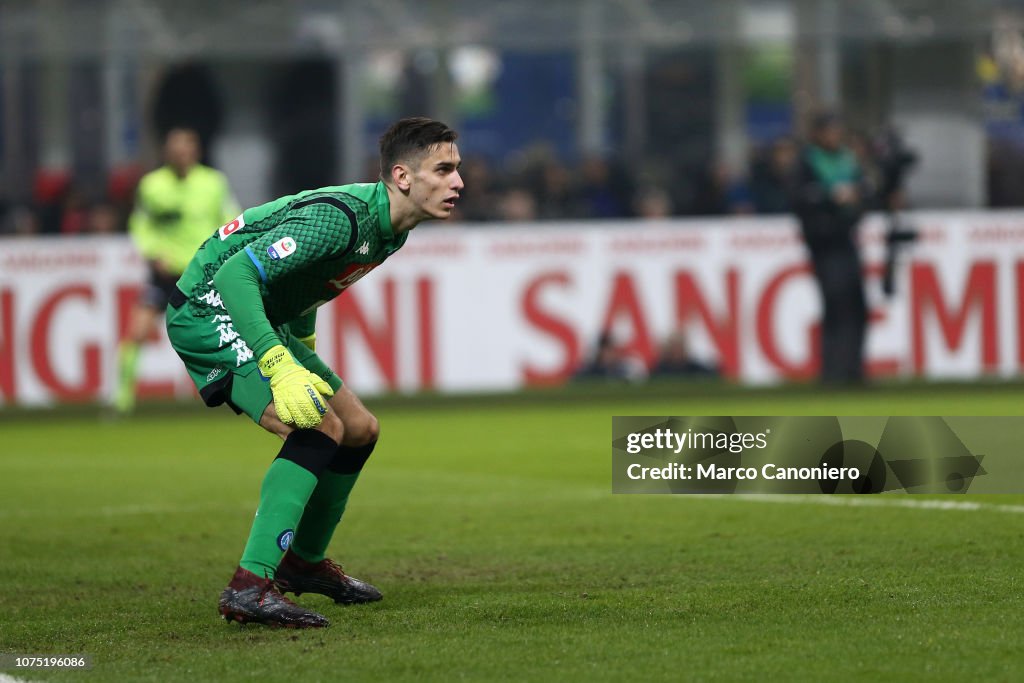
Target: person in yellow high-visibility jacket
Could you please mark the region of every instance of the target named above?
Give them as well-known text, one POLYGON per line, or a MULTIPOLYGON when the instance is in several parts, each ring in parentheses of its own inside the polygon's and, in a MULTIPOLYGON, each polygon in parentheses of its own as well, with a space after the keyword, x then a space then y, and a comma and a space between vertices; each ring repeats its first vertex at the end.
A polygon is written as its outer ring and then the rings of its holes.
POLYGON ((166 311, 169 297, 177 281, 201 244, 222 225, 232 220, 240 211, 223 173, 199 163, 201 152, 199 135, 189 128, 173 128, 166 135, 164 147, 165 164, 142 177, 138 187, 135 206, 129 220, 129 232, 136 247, 149 266, 149 280, 133 310, 128 332, 118 349, 118 380, 113 403, 119 413, 128 413, 134 408, 136 397, 136 372, 140 347, 155 330, 158 317, 166 311))

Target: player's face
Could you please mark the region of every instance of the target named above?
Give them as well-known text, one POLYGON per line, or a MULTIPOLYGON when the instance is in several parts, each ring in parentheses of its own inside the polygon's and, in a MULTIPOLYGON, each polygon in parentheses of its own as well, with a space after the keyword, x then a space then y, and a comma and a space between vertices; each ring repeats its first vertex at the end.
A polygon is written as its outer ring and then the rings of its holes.
POLYGON ((168 133, 165 145, 165 157, 168 164, 177 169, 187 170, 198 162, 200 157, 200 145, 198 136, 194 131, 183 129, 174 129, 168 133))
POLYGON ((426 216, 437 219, 445 219, 449 217, 464 186, 459 170, 461 159, 457 146, 453 143, 442 143, 431 150, 421 161, 417 169, 412 173, 410 187, 410 198, 426 216))
POLYGON ((842 146, 845 135, 844 127, 837 123, 833 123, 822 129, 819 134, 819 144, 826 149, 831 150, 837 150, 842 146))

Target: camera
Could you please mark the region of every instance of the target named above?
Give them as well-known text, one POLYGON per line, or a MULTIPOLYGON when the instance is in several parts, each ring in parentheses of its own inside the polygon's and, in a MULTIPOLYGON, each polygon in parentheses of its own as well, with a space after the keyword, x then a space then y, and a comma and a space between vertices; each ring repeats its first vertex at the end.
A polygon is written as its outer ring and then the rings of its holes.
POLYGON ((879 202, 885 210, 891 210, 891 204, 894 197, 902 188, 909 172, 916 164, 918 160, 918 154, 908 146, 900 133, 892 128, 887 128, 875 137, 872 146, 873 155, 880 174, 880 180, 877 193, 879 202))
POLYGON ((879 173, 879 182, 876 198, 881 209, 886 213, 888 224, 886 236, 886 254, 882 285, 883 292, 888 298, 895 294, 895 272, 900 252, 918 239, 919 233, 915 228, 903 225, 897 212, 897 200, 907 176, 918 160, 918 154, 907 145, 901 135, 895 129, 887 128, 873 140, 872 150, 879 173))

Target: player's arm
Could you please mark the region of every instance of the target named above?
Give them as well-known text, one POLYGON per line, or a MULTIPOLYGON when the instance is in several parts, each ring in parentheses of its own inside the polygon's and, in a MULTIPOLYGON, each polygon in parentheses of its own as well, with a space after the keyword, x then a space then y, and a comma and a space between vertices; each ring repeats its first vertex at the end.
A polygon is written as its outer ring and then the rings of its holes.
POLYGON ((271 347, 282 343, 267 318, 260 289, 260 277, 257 269, 242 250, 230 258, 218 269, 213 279, 213 283, 227 312, 231 317, 234 328, 258 358, 267 352, 271 347))
POLYGON ((325 397, 330 397, 334 393, 328 383, 299 364, 281 342, 267 318, 260 290, 260 272, 243 250, 230 258, 214 274, 213 282, 236 330, 257 358, 259 371, 269 380, 277 415, 285 424, 292 424, 301 429, 313 428, 319 424, 326 411, 325 397))
POLYGON ((313 373, 331 383, 332 381, 340 382, 333 371, 316 352, 316 336, 315 332, 316 314, 317 309, 313 309, 309 313, 289 322, 288 326, 293 336, 309 349, 309 353, 302 358, 302 364, 313 373))
POLYGON ((309 264, 336 255, 339 250, 350 248, 356 227, 344 212, 339 212, 344 220, 323 211, 321 206, 304 211, 294 212, 273 229, 253 241, 226 261, 214 275, 213 282, 236 330, 258 359, 259 370, 270 379, 276 409, 283 422, 295 424, 298 428, 308 428, 317 425, 326 410, 321 397, 334 394, 329 384, 297 363, 284 346, 267 318, 261 295, 261 284, 270 285, 309 264))
MULTIPOLYGON (((225 262, 214 276, 214 284, 233 321, 235 329, 257 356, 282 343, 267 318, 261 295, 261 285, 269 287, 314 263, 331 258, 351 248, 357 228, 349 212, 323 203, 310 202, 298 210, 290 210, 278 225, 249 243, 225 262)), ((304 332, 312 333, 315 320, 315 312, 308 320, 300 321, 304 332)))
MULTIPOLYGON (((261 286, 270 287, 317 262, 332 258, 351 248, 357 229, 352 211, 332 198, 329 203, 314 199, 299 202, 299 207, 288 210, 275 227, 248 243, 221 265, 214 277, 214 284, 233 321, 235 329, 257 356, 281 342, 267 318, 261 295, 261 286)), ((311 333, 315 317, 305 323, 311 333)))
POLYGON ((312 351, 315 351, 316 333, 315 335, 316 315, 317 308, 312 311, 289 322, 289 328, 295 337, 312 351))

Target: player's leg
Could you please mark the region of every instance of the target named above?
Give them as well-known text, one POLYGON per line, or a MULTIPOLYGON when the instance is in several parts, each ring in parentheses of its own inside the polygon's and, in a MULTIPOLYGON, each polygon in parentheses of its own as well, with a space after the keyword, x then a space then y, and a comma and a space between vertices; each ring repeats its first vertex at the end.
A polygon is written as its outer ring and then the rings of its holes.
POLYGON ((274 578, 278 566, 285 551, 290 547, 307 503, 325 469, 332 461, 342 434, 342 422, 330 407, 319 425, 313 429, 293 429, 279 420, 271 402, 267 407, 259 423, 267 430, 285 437, 279 453, 268 469, 261 485, 259 504, 246 546, 240 562, 240 567, 267 578, 274 578))
POLYGON ((210 407, 227 403, 237 412, 246 414, 265 429, 282 437, 284 442, 278 455, 269 467, 261 488, 259 505, 241 563, 220 597, 219 611, 227 620, 293 627, 328 626, 327 619, 286 599, 274 583, 275 570, 294 533, 306 503, 316 484, 319 472, 330 463, 343 435, 342 421, 330 407, 317 429, 296 430, 280 421, 275 413, 269 383, 262 380, 250 351, 224 331, 228 329, 223 311, 216 310, 197 316, 192 307, 172 304, 167 320, 168 336, 174 349, 182 359, 202 398, 210 407))
POLYGON ((379 433, 378 422, 351 390, 342 385, 330 400, 330 404, 344 425, 344 436, 330 463, 320 476, 319 482, 307 505, 291 551, 307 562, 319 562, 323 559, 334 532, 345 511, 349 497, 367 460, 375 447, 379 433))
POLYGON ((330 463, 320 475, 316 488, 307 503, 293 542, 278 568, 277 579, 283 590, 297 593, 312 592, 328 595, 337 602, 348 604, 381 600, 380 590, 345 574, 339 565, 325 558, 326 550, 345 511, 350 494, 379 437, 379 425, 376 418, 362 403, 318 357, 295 347, 294 353, 307 367, 330 383, 336 393, 328 401, 344 426, 342 439, 330 463))
POLYGON ((129 412, 135 407, 137 371, 140 348, 155 330, 158 317, 166 311, 170 294, 175 286, 177 276, 169 274, 160 274, 151 266, 149 279, 132 311, 126 337, 118 346, 117 359, 118 378, 113 404, 116 411, 123 414, 129 412))
POLYGON ((330 406, 320 425, 312 429, 297 429, 285 424, 278 418, 266 384, 254 373, 243 379, 237 378, 231 392, 231 403, 253 417, 254 395, 258 396, 265 388, 267 404, 258 422, 264 429, 282 437, 284 442, 277 456, 268 469, 261 484, 258 508, 236 573, 220 597, 219 608, 226 619, 292 626, 324 626, 329 622, 321 615, 293 604, 281 595, 274 581, 283 555, 292 543, 299 521, 323 471, 332 460, 343 435, 343 424, 330 406))
POLYGON ((330 403, 345 425, 344 437, 332 461, 321 474, 317 485, 305 508, 294 542, 282 560, 276 576, 282 591, 293 592, 297 595, 308 592, 325 595, 342 604, 353 604, 377 601, 382 598, 381 592, 374 586, 346 574, 340 565, 325 557, 326 550, 346 508, 349 496, 367 459, 374 448, 379 431, 376 419, 350 390, 341 386, 330 403))
POLYGON ((119 343, 117 355, 118 380, 114 400, 114 408, 121 413, 128 413, 134 408, 136 395, 136 376, 140 346, 153 329, 158 312, 155 308, 143 302, 139 302, 132 310, 127 337, 119 343))
POLYGON ((301 521, 290 554, 294 554, 306 562, 318 563, 322 561, 335 529, 345 510, 349 496, 365 463, 374 449, 379 433, 379 425, 375 416, 367 410, 360 400, 322 360, 302 343, 290 337, 286 341, 293 356, 305 367, 325 380, 335 392, 328 402, 344 424, 343 438, 330 463, 322 474, 301 521))

